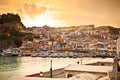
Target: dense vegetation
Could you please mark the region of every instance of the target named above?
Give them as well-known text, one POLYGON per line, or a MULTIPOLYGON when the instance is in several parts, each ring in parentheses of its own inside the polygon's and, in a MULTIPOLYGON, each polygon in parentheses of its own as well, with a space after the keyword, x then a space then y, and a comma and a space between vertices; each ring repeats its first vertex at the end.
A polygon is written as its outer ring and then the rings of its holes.
POLYGON ((11 46, 14 47, 20 47, 22 43, 23 38, 24 39, 31 40, 33 39, 32 34, 28 33, 30 34, 26 33, 23 33, 19 30, 25 30, 26 28, 22 23, 19 15, 18 14, 8 13, 9 14, 4 14, 0 15, 0 50, 3 49, 10 48, 11 46))
POLYGON ((119 28, 117 28, 109 27, 109 33, 114 35, 118 35, 120 30, 119 28))
POLYGON ((7 23, 20 22, 21 20, 19 15, 18 14, 8 13, 6 14, 4 14, 0 15, 0 24, 7 23))
POLYGON ((102 26, 95 28, 98 30, 108 30, 108 32, 112 35, 118 35, 120 30, 120 28, 116 28, 111 26, 102 26))

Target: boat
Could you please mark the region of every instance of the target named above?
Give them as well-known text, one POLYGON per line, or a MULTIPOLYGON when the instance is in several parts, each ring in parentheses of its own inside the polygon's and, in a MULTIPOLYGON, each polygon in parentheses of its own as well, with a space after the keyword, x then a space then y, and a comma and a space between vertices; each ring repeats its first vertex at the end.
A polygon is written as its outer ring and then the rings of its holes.
POLYGON ((23 55, 19 54, 17 55, 20 57, 23 55))
POLYGON ((33 53, 32 55, 31 53, 31 57, 38 57, 38 54, 37 53, 33 53))
POLYGON ((3 55, 6 56, 11 56, 12 54, 12 50, 10 49, 5 49, 7 50, 3 50, 3 55))
POLYGON ((36 73, 34 74, 26 75, 26 77, 35 77, 39 76, 40 73, 36 73))

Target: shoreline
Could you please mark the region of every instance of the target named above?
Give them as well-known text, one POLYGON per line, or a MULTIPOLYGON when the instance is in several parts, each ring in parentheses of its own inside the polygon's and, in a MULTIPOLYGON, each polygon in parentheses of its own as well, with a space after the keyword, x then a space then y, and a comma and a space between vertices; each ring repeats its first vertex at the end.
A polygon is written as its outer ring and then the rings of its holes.
POLYGON ((0 57, 14 57, 15 56, 22 57, 27 56, 25 57, 29 56, 34 57, 49 58, 81 58, 85 57, 98 58, 114 58, 115 56, 115 55, 101 54, 85 53, 71 53, 73 54, 69 53, 70 54, 62 53, 58 52, 60 53, 49 53, 43 52, 45 53, 14 53, 16 54, 10 53, 8 54, 0 53, 0 57))

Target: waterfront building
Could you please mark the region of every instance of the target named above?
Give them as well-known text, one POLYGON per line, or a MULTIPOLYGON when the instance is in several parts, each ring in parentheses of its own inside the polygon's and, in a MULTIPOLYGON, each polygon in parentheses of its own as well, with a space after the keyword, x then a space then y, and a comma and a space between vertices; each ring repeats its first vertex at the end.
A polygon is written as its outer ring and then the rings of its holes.
POLYGON ((120 36, 117 40, 117 53, 120 58, 120 36))
POLYGON ((107 76, 108 71, 112 70, 112 66, 100 66, 86 65, 81 65, 75 64, 71 64, 67 66, 64 70, 65 74, 66 74, 66 78, 68 78, 74 76, 78 74, 85 73, 91 73, 89 74, 99 75, 99 77, 102 76, 100 77, 107 76))

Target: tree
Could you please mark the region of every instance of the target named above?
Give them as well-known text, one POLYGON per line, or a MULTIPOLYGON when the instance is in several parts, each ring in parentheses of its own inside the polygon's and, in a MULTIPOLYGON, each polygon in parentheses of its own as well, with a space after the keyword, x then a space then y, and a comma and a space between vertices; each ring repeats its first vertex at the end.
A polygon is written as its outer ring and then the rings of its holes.
MULTIPOLYGON (((4 45, 6 42, 5 48, 4 46, 3 49, 9 48, 9 44, 6 44, 11 42, 8 41, 12 41, 11 45, 13 45, 17 47, 20 47, 22 43, 23 38, 25 38, 26 35, 28 37, 26 37, 28 40, 32 40, 33 39, 32 35, 33 37, 33 34, 23 33, 19 30, 25 30, 26 29, 24 25, 22 24, 20 16, 18 14, 9 13, 5 14, 0 15, 0 42, 5 42, 4 45)), ((0 48, 1 50, 1 46, 0 48)))
POLYGON ((0 24, 7 23, 11 23, 16 22, 14 23, 18 22, 21 22, 21 19, 19 15, 18 14, 8 13, 6 14, 2 14, 0 18, 0 24))
POLYGON ((14 37, 14 42, 17 47, 20 47, 22 43, 22 39, 20 37, 16 37, 15 39, 14 37))
POLYGON ((109 33, 114 35, 118 35, 119 33, 119 29, 111 27, 109 27, 109 33))

